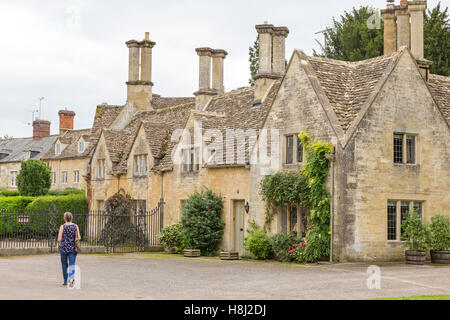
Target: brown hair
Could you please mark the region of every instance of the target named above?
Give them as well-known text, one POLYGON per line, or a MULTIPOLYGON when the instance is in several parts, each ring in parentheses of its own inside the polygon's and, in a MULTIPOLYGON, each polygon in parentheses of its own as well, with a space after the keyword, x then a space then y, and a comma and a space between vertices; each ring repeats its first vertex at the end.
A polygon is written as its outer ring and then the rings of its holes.
POLYGON ((65 212, 64 215, 64 220, 67 222, 71 222, 73 217, 71 212, 65 212))

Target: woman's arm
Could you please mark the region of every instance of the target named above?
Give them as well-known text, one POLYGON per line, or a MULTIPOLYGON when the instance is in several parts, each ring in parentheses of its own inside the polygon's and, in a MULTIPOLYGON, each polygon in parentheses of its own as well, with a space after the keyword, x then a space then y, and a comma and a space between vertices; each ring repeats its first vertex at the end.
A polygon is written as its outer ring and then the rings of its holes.
POLYGON ((63 227, 62 224, 59 229, 58 237, 57 241, 59 242, 57 243, 61 243, 62 239, 63 227))
POLYGON ((77 229, 77 235, 76 236, 77 240, 81 240, 81 235, 80 234, 78 225, 76 225, 77 229))

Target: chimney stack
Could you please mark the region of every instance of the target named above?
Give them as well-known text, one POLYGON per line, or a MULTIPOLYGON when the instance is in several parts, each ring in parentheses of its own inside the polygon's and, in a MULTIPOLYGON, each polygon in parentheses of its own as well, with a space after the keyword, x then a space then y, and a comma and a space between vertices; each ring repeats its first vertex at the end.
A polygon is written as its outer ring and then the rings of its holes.
POLYGON ((228 54, 225 50, 219 49, 212 49, 208 47, 195 48, 199 58, 199 90, 193 94, 196 96, 196 110, 203 110, 213 95, 222 94, 224 93, 223 78, 224 80, 224 59, 228 54), (211 84, 211 60, 212 62, 212 87, 211 84))
POLYGON ((397 29, 395 11, 394 0, 389 1, 386 9, 381 10, 381 15, 384 22, 384 53, 385 55, 393 53, 397 50, 397 29))
POLYGON ((424 17, 425 11, 427 7, 427 1, 410 1, 408 4, 408 12, 411 17, 411 50, 413 54, 416 59, 424 59, 424 17))
POLYGON ((139 109, 143 111, 151 110, 152 90, 153 84, 151 80, 152 60, 152 49, 156 43, 151 41, 148 32, 146 32, 144 40, 140 41, 132 40, 127 41, 126 44, 129 49, 129 68, 127 86, 127 102, 132 104, 139 109))
POLYGON ((61 136, 65 131, 69 130, 73 130, 74 126, 74 121, 75 113, 76 112, 65 109, 66 110, 61 110, 58 112, 60 120, 59 124, 60 134, 61 136))
POLYGON ((256 25, 255 27, 258 33, 259 49, 259 69, 257 73, 254 77, 255 83, 254 104, 261 103, 266 93, 274 81, 283 77, 285 70, 285 40, 290 30, 286 27, 275 27, 271 24, 263 23, 265 24, 256 25))
POLYGON ((33 140, 38 140, 44 137, 46 137, 50 136, 50 128, 51 122, 46 120, 38 120, 40 119, 33 121, 33 140))
POLYGON ((219 94, 223 94, 225 90, 224 89, 224 60, 228 54, 225 50, 221 49, 217 49, 212 51, 212 89, 218 93, 219 94))
POLYGON ((403 0, 400 2, 400 6, 397 7, 395 11, 397 19, 397 47, 398 49, 404 46, 411 48, 410 43, 411 45, 411 34, 410 15, 408 9, 408 2, 403 0))

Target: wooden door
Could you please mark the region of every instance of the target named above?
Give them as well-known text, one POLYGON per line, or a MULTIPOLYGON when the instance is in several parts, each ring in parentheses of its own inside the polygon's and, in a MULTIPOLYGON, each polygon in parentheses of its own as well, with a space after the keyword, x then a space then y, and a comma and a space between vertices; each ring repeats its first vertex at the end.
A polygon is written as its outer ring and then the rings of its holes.
POLYGON ((244 253, 244 215, 245 211, 244 207, 245 203, 244 201, 234 201, 234 250, 240 254, 238 255, 243 255, 244 253))

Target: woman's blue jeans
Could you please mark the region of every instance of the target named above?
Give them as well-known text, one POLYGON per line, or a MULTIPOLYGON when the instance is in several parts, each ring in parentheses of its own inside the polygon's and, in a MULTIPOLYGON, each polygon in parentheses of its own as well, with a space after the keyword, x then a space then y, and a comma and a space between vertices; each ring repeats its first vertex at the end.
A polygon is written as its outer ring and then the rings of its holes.
POLYGON ((75 265, 77 254, 77 252, 71 252, 67 253, 61 250, 60 250, 62 269, 63 276, 64 280, 65 285, 66 284, 68 280, 72 280, 74 279, 75 269, 75 265))

